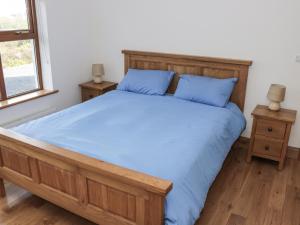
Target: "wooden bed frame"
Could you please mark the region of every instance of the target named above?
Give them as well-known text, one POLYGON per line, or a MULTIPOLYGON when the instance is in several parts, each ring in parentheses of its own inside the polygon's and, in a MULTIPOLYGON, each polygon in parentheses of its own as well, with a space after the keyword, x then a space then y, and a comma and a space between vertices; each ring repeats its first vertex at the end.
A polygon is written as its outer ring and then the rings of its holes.
MULTIPOLYGON (((14 133, 8 130, 0 128, 0 196, 5 197, 4 179, 11 182, 59 206, 98 224, 109 225, 164 225, 164 202, 167 194, 172 188, 172 182, 124 168, 64 149, 14 133)), ((130 68, 172 70, 177 73, 169 89, 170 94, 175 91, 178 81, 178 74, 184 73, 197 74, 222 78, 229 77, 238 77, 239 81, 235 89, 231 99, 243 110, 244 105, 248 72, 251 62, 247 61, 202 57, 131 51, 123 51, 125 58, 125 72, 130 68)))

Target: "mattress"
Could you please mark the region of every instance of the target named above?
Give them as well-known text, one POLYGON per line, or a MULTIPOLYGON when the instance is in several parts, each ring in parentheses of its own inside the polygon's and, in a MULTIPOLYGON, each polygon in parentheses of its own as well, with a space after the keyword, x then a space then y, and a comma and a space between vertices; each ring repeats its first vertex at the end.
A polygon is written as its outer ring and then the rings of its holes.
POLYGON ((14 132, 61 147, 114 164, 172 181, 174 189, 168 194, 165 204, 165 225, 193 225, 197 219, 204 205, 208 191, 220 170, 225 159, 233 144, 245 128, 245 119, 242 113, 235 104, 229 103, 226 108, 221 108, 183 100, 170 96, 154 96, 138 94, 122 91, 113 91, 89 101, 39 119, 21 125, 12 129, 14 132))

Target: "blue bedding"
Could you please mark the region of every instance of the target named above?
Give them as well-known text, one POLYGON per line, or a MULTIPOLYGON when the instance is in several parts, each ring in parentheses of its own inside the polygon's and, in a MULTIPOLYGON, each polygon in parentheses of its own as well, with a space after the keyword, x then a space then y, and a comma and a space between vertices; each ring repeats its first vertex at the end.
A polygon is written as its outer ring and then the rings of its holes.
POLYGON ((165 204, 165 225, 193 225, 204 205, 208 191, 220 169, 232 145, 245 127, 245 120, 243 115, 235 104, 229 103, 226 108, 222 108, 186 101, 170 96, 153 96, 138 94, 122 91, 113 91, 89 101, 11 129, 18 133, 58 146, 128 168, 169 180, 173 182, 173 189, 168 195, 165 204))

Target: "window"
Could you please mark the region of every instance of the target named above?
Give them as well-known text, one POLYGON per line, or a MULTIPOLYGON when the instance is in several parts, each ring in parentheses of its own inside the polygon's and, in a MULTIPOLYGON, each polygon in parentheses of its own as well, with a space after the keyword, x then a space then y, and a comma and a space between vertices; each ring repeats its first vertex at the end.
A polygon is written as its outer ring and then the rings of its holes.
POLYGON ((0 101, 11 99, 15 97, 27 94, 43 89, 42 82, 42 75, 40 58, 38 36, 35 8, 35 0, 0 0, 0 101))

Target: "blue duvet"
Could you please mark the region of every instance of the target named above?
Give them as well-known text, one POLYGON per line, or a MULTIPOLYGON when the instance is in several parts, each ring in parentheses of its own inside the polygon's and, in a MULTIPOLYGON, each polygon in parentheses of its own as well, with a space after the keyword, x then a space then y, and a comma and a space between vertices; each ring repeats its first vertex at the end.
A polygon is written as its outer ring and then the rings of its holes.
POLYGON ((113 91, 84 103, 34 121, 24 124, 13 129, 15 132, 102 160, 172 181, 174 186, 172 191, 168 195, 165 204, 165 225, 193 225, 204 205, 209 188, 220 170, 225 159, 232 145, 245 127, 245 120, 243 115, 235 104, 229 103, 225 109, 178 99, 172 96, 151 96, 119 91, 113 91))

